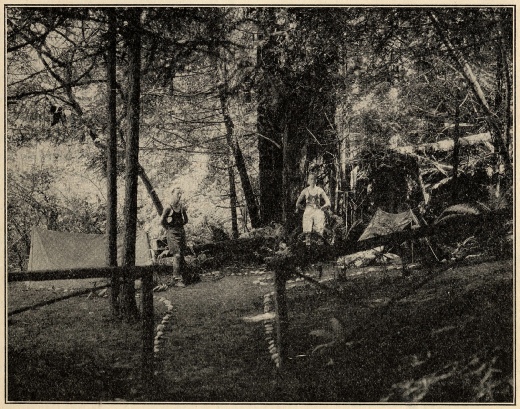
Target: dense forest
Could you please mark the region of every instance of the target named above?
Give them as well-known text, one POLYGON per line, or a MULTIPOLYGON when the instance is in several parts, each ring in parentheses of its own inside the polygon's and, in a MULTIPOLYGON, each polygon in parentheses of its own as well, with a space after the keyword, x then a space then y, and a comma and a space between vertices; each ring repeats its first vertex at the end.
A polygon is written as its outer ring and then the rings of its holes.
POLYGON ((344 223, 348 233, 365 224, 378 208, 394 213, 412 208, 428 223, 453 204, 475 204, 490 209, 511 204, 513 180, 513 7, 418 8, 406 7, 148 7, 144 8, 52 7, 6 7, 6 181, 8 269, 26 271, 32 227, 41 226, 53 230, 104 234, 110 225, 120 233, 133 223, 154 238, 160 237, 158 218, 172 185, 182 186, 190 220, 187 239, 194 243, 234 238, 250 230, 278 223, 291 231, 300 223, 293 206, 310 170, 318 173, 318 182, 331 198, 332 210, 344 223), (117 206, 117 219, 107 220, 106 207, 117 206))

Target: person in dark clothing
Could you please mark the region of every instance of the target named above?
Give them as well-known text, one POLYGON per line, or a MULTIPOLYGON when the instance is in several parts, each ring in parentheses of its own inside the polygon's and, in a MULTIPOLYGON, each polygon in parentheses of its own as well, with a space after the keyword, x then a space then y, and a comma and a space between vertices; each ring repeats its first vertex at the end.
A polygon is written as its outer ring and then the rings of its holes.
POLYGON ((160 220, 161 225, 165 228, 167 241, 170 253, 173 253, 173 279, 176 286, 184 286, 184 284, 188 284, 186 274, 186 268, 184 259, 186 247, 186 236, 184 226, 188 221, 187 211, 181 201, 182 192, 180 188, 174 187, 171 192, 172 196, 169 205, 165 207, 160 220))

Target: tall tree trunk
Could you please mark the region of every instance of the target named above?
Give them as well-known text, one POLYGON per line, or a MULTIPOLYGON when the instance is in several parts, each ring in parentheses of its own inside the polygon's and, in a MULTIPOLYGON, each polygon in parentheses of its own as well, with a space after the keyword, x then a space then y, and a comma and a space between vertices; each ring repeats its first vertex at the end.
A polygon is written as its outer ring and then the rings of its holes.
MULTIPOLYGON (((137 222, 137 198, 138 176, 139 132, 140 116, 140 74, 141 52, 141 29, 140 24, 141 8, 135 8, 128 11, 128 57, 129 73, 128 80, 129 86, 128 109, 127 117, 128 123, 128 136, 126 144, 126 150, 125 163, 126 167, 125 180, 125 206, 124 211, 125 229, 123 251, 123 267, 135 266, 135 250, 137 222)), ((120 307, 123 317, 130 322, 139 316, 135 296, 134 277, 124 273, 123 282, 121 288, 120 307)))
POLYGON ((259 160, 259 185, 260 195, 261 221, 262 225, 266 225, 272 222, 282 222, 282 212, 281 205, 284 195, 282 191, 283 153, 279 145, 276 145, 272 142, 280 139, 278 135, 274 134, 268 122, 267 115, 262 113, 263 107, 258 107, 259 117, 257 125, 258 132, 260 135, 258 140, 259 160), (269 135, 269 139, 264 138, 269 135))
POLYGON ((254 193, 248 173, 242 151, 234 134, 234 125, 228 109, 228 102, 227 81, 224 77, 224 82, 219 88, 219 98, 221 106, 221 110, 226 128, 226 141, 231 150, 239 175, 246 203, 250 217, 252 227, 256 228, 260 226, 260 220, 259 211, 254 193))
POLYGON ((335 211, 338 193, 337 188, 337 181, 339 177, 339 173, 337 171, 337 155, 339 155, 339 151, 336 151, 336 155, 328 152, 324 155, 325 162, 328 162, 328 170, 327 174, 328 178, 328 184, 330 196, 331 205, 331 209, 334 213, 335 211))
MULTIPOLYGON (((158 215, 161 215, 163 210, 163 205, 154 188, 143 167, 138 163, 138 174, 140 178, 156 209, 158 215)), ((90 130, 89 131, 90 136, 93 141, 94 145, 100 149, 107 149, 107 145, 102 141, 94 131, 90 130)), ((126 149, 126 142, 121 138, 125 151, 126 149)))
POLYGON ((501 43, 500 49, 502 57, 503 62, 502 66, 503 68, 504 82, 504 91, 505 95, 504 102, 504 106, 503 110, 505 119, 503 121, 505 125, 504 130, 504 139, 506 142, 506 147, 509 151, 512 147, 511 139, 512 139, 511 131, 512 123, 512 106, 511 102, 512 96, 512 81, 511 70, 505 50, 506 47, 501 43))
MULTIPOLYGON (((258 150, 259 154, 259 196, 261 224, 266 225, 273 221, 282 222, 282 208, 281 204, 284 196, 282 189, 283 179, 282 181, 283 164, 282 139, 279 125, 281 120, 280 109, 283 88, 276 86, 284 84, 280 81, 277 65, 278 58, 276 36, 269 36, 266 42, 257 48, 257 64, 262 74, 261 78, 257 86, 258 99, 257 118, 258 150)), ((266 9, 265 15, 267 30, 274 24, 274 9, 266 9)))
MULTIPOLYGON (((116 105, 116 37, 117 33, 116 26, 116 18, 115 9, 111 8, 107 10, 109 22, 108 33, 107 67, 108 87, 108 126, 107 161, 107 188, 106 223, 107 249, 106 260, 108 266, 117 266, 117 128, 116 105)), ((111 306, 113 314, 119 316, 119 306, 118 302, 119 292, 119 274, 113 273, 111 277, 111 306)))
POLYGON ((504 73, 503 60, 503 54, 501 48, 502 48, 500 42, 495 50, 496 56, 496 87, 494 103, 494 108, 495 112, 499 112, 502 107, 503 100, 502 96, 503 78, 504 73))
POLYGON ((459 187, 458 178, 458 169, 460 158, 459 160, 460 142, 460 106, 457 100, 456 102, 455 115, 455 121, 454 134, 453 136, 454 142, 452 160, 453 171, 452 182, 452 201, 457 204, 458 198, 459 187))
MULTIPOLYGON (((505 148, 508 152, 508 157, 512 157, 513 153, 512 147, 513 148, 511 131, 512 123, 512 105, 511 101, 512 97, 512 84, 511 69, 506 52, 506 47, 502 37, 498 47, 500 54, 501 64, 499 64, 501 68, 503 79, 502 83, 504 91, 504 96, 501 108, 499 112, 502 112, 503 134, 503 139, 505 142, 505 148)), ((507 189, 511 187, 513 182, 512 178, 513 174, 511 170, 510 174, 506 172, 506 177, 504 181, 505 187, 507 189)))
POLYGON ((282 221, 285 226, 287 226, 288 221, 292 213, 291 211, 293 207, 290 203, 289 185, 289 181, 288 177, 289 175, 287 155, 288 133, 288 126, 286 120, 282 137, 282 153, 283 159, 282 182, 282 191, 284 195, 282 205, 282 221))
POLYGON ((138 162, 138 174, 149 196, 153 203, 158 215, 161 215, 163 211, 163 206, 161 201, 154 188, 145 171, 142 166, 138 162))
POLYGON ((238 173, 240 178, 246 204, 250 216, 251 226, 254 228, 260 227, 261 223, 259 209, 257 205, 257 201, 254 193, 250 179, 248 175, 243 154, 237 140, 234 140, 234 150, 235 166, 237 167, 238 173))
POLYGON ((504 140, 503 130, 503 126, 502 122, 495 112, 492 111, 490 106, 473 71, 461 52, 455 48, 446 34, 443 26, 434 12, 430 11, 429 15, 433 25, 451 57, 470 86, 479 104, 486 115, 495 146, 504 163, 506 171, 507 178, 512 180, 512 163, 508 148, 504 140))
POLYGON ((343 176, 341 167, 341 163, 338 163, 337 171, 339 175, 336 181, 336 201, 333 212, 338 215, 344 215, 345 193, 343 187, 343 176))
POLYGON ((237 200, 235 184, 235 180, 234 169, 232 163, 228 167, 229 182, 230 202, 231 213, 232 231, 232 238, 237 239, 239 235, 238 229, 237 214, 237 200))

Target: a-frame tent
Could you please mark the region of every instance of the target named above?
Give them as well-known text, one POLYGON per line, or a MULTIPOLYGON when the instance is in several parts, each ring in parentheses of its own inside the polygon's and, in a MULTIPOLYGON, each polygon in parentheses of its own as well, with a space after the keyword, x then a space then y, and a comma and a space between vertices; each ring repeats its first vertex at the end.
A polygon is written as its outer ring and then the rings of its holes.
POLYGON ((420 222, 411 209, 395 214, 386 212, 378 208, 365 230, 358 240, 361 241, 374 237, 387 235, 408 229, 409 228, 416 228, 420 227, 420 222))
MULTIPOLYGON (((106 257, 107 239, 106 235, 64 232, 53 231, 35 227, 31 234, 31 246, 27 271, 36 274, 40 271, 82 268, 92 268, 106 266, 106 257)), ((145 232, 138 232, 136 240, 136 265, 141 266, 153 264, 148 237, 145 232)), ((101 280, 89 279, 83 280, 57 280, 37 282, 28 282, 30 287, 82 288, 95 281, 99 282, 101 280)), ((123 237, 118 236, 118 265, 121 265, 122 257, 123 237)))

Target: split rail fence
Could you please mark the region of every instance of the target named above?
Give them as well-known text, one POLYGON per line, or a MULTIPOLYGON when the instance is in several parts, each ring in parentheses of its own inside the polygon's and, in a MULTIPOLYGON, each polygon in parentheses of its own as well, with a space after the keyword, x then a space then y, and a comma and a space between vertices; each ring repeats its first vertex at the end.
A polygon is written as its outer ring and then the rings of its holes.
MULTIPOLYGON (((351 243, 335 246, 321 246, 321 250, 310 256, 312 260, 301 259, 298 255, 275 257, 268 261, 267 266, 275 272, 274 295, 276 340, 281 368, 287 357, 288 341, 287 337, 288 319, 286 287, 286 283, 290 276, 295 273, 294 267, 300 263, 329 261, 341 256, 387 244, 397 244, 442 233, 446 234, 467 233, 485 225, 495 225, 511 218, 511 213, 507 211, 500 211, 482 215, 471 215, 452 220, 445 224, 425 226, 412 230, 398 232, 385 236, 372 238, 361 242, 351 243)), ((90 278, 109 278, 116 274, 120 277, 124 272, 129 276, 142 280, 141 290, 142 298, 142 354, 141 371, 144 384, 149 385, 153 382, 154 370, 154 317, 153 294, 153 273, 167 273, 171 271, 171 266, 163 265, 152 265, 150 266, 120 267, 86 268, 69 270, 58 270, 40 271, 36 273, 8 273, 8 282, 81 279, 90 278)), ((212 244, 211 250, 229 251, 230 247, 234 247, 231 243, 241 246, 250 247, 262 242, 256 238, 243 241, 237 240, 212 244)), ((60 298, 10 312, 8 316, 33 308, 75 296, 80 294, 74 293, 60 298)), ((321 284, 309 277, 303 277, 315 284, 321 284)), ((442 271, 447 267, 443 266, 433 271, 442 271)))
MULTIPOLYGON (((335 261, 338 257, 381 246, 396 245, 438 235, 466 236, 474 234, 480 229, 485 229, 489 231, 495 226, 499 225, 512 218, 511 212, 506 208, 484 214, 459 215, 444 222, 437 224, 423 226, 415 229, 400 231, 384 236, 378 236, 363 241, 343 243, 335 246, 328 246, 324 245, 308 251, 302 243, 294 248, 295 252, 291 254, 272 257, 267 262, 269 268, 274 271, 274 292, 276 340, 280 363, 279 368, 282 368, 287 359, 288 341, 288 315, 286 285, 291 276, 299 276, 325 290, 330 296, 342 298, 345 296, 333 288, 325 285, 309 276, 299 273, 295 267, 309 265, 315 263, 335 261), (304 250, 299 252, 298 247, 304 250)), ((436 275, 460 263, 460 260, 452 263, 441 263, 430 269, 425 279, 407 289, 401 294, 396 295, 389 306, 399 299, 409 295, 422 286, 436 275)))
MULTIPOLYGON (((63 270, 49 270, 34 272, 12 272, 7 274, 7 282, 37 281, 103 278, 109 279, 115 275, 120 277, 124 274, 135 279, 141 279, 141 298, 142 302, 141 321, 142 328, 141 373, 142 379, 145 386, 145 391, 151 390, 150 386, 153 382, 154 372, 154 328, 153 277, 155 273, 163 273, 168 274, 171 270, 171 266, 165 265, 152 265, 148 266, 116 267, 87 268, 63 270)), ((90 292, 92 288, 72 293, 62 297, 57 298, 40 303, 14 310, 8 313, 9 316, 69 298, 90 292)), ((111 286, 110 284, 94 288, 97 290, 111 286)))

